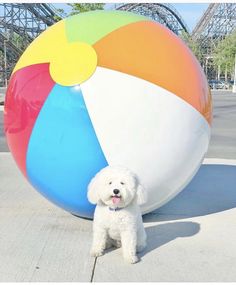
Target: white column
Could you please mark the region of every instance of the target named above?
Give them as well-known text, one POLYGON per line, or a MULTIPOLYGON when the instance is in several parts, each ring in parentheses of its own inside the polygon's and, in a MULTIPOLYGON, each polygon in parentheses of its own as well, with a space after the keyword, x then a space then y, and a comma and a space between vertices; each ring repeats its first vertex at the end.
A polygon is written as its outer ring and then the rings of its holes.
POLYGON ((234 76, 234 82, 232 92, 235 93, 236 93, 236 52, 235 54, 235 63, 234 76))

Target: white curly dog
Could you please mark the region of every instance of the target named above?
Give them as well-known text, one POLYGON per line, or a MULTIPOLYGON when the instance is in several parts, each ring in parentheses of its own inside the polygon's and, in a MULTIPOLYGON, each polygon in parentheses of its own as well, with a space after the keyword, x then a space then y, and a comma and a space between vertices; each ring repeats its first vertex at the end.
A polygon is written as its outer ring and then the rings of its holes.
POLYGON ((144 189, 138 180, 137 176, 128 169, 121 167, 108 166, 101 170, 91 181, 88 187, 88 198, 91 203, 97 204, 94 215, 93 230, 93 242, 91 252, 91 256, 103 256, 104 250, 114 246, 118 247, 122 246, 122 248, 124 259, 130 263, 135 263, 139 260, 136 253, 142 251, 146 245, 146 233, 143 225, 141 213, 139 205, 145 203, 146 199, 146 194, 144 189))

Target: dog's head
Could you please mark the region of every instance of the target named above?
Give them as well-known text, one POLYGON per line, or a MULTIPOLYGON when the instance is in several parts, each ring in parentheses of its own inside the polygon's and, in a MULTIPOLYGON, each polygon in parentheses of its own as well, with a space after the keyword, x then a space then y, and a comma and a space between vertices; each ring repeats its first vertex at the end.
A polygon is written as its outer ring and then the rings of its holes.
POLYGON ((144 189, 138 180, 137 176, 127 169, 122 167, 114 167, 108 166, 103 169, 99 172, 96 175, 91 181, 88 187, 88 199, 92 204, 96 204, 100 201, 110 207, 115 207, 124 208, 129 204, 136 199, 137 203, 140 205, 146 202, 146 193, 144 189))

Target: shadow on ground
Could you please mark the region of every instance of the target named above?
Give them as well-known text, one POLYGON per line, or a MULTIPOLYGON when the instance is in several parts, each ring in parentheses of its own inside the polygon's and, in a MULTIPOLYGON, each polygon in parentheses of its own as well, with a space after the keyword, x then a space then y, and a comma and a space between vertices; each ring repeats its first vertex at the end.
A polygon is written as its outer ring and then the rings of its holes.
MULTIPOLYGON (((200 230, 200 224, 195 222, 169 222, 171 223, 167 223, 148 227, 144 227, 147 235, 147 246, 143 251, 139 253, 139 257, 142 257, 148 253, 178 238, 190 237, 197 234, 200 230)), ((106 254, 117 249, 116 247, 111 247, 105 251, 106 254)))
POLYGON ((207 165, 202 165, 200 169, 189 185, 176 197, 164 206, 142 217, 144 222, 161 221, 172 220, 197 216, 201 216, 219 212, 234 208, 236 207, 236 166, 232 165, 207 165))
POLYGON ((147 248, 142 252, 138 255, 141 257, 163 245, 168 243, 177 238, 189 237, 194 235, 198 233, 200 230, 200 226, 198 223, 192 222, 170 222, 172 223, 167 223, 159 225, 144 228, 146 229, 147 237, 147 248))

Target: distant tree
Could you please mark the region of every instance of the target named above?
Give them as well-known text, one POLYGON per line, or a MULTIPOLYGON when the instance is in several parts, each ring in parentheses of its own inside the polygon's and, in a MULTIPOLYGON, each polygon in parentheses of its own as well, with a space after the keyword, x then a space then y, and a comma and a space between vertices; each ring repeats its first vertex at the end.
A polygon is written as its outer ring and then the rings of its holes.
POLYGON ((64 15, 66 15, 64 9, 58 8, 56 8, 57 15, 56 15, 53 17, 55 21, 59 21, 62 20, 63 16, 62 18, 63 14, 64 15), (62 15, 62 16, 59 16, 61 15, 62 15))
POLYGON ((184 31, 183 31, 180 36, 180 37, 187 45, 191 50, 196 57, 200 63, 203 63, 204 58, 204 54, 200 44, 199 41, 194 40, 191 36, 191 35, 184 31))
POLYGON ((215 49, 213 53, 213 59, 215 67, 219 74, 224 73, 225 80, 226 82, 228 78, 228 74, 230 74, 232 79, 233 76, 236 50, 236 29, 233 33, 227 36, 223 40, 219 42, 215 49))
POLYGON ((56 11, 60 14, 64 14, 65 13, 64 9, 60 8, 57 8, 56 11))
POLYGON ((23 51, 29 43, 25 41, 24 37, 16 33, 13 33, 11 36, 11 42, 18 48, 23 51))
POLYGON ((72 4, 67 4, 70 5, 72 7, 72 11, 71 11, 70 15, 73 15, 84 12, 96 10, 102 10, 104 9, 104 5, 106 4, 102 3, 74 3, 72 4))

